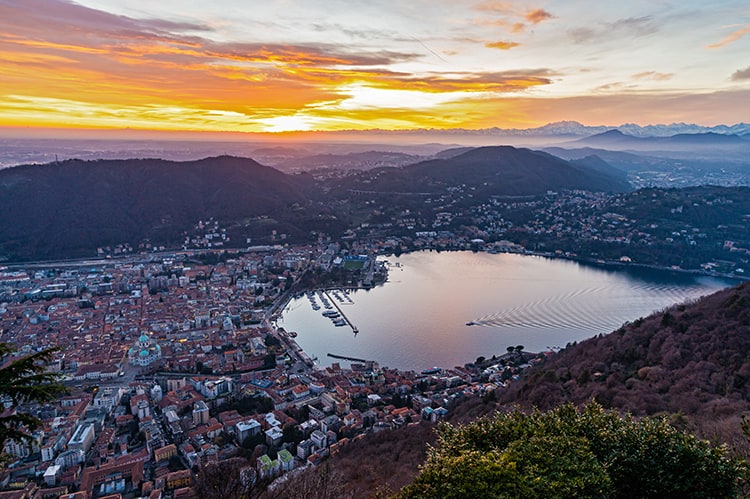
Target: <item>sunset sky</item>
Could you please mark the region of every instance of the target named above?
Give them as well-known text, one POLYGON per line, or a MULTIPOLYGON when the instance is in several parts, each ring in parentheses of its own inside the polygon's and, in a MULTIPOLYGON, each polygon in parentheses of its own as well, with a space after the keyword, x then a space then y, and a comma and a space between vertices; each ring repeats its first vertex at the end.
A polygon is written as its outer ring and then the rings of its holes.
POLYGON ((105 128, 255 132, 301 130, 436 128, 529 128, 560 120, 576 120, 589 125, 646 124, 684 122, 712 125, 750 121, 750 3, 746 1, 609 1, 379 0, 149 0, 0 0, 0 127, 105 128))

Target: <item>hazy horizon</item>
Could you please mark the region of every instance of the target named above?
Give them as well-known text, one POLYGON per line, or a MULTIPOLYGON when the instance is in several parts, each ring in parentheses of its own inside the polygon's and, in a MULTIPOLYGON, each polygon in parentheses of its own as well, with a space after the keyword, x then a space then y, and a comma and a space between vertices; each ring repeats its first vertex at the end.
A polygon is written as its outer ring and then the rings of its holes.
MULTIPOLYGON (((457 147, 510 146, 536 149, 548 147, 582 147, 577 141, 611 130, 624 130, 624 133, 644 137, 666 137, 678 134, 714 132, 747 136, 750 132, 750 124, 742 123, 712 127, 683 123, 639 125, 626 123, 617 126, 585 125, 575 121, 563 121, 525 129, 505 129, 499 128, 469 129, 357 130, 259 133, 255 132, 226 132, 96 129, 37 129, 0 127, 0 168, 32 163, 49 163, 57 160, 74 159, 94 160, 106 159, 156 158, 178 161, 193 160, 216 156, 229 155, 252 158, 272 167, 282 159, 323 154, 349 154, 373 151, 402 153, 428 157, 441 151, 457 147)), ((728 150, 714 150, 714 156, 726 157, 728 150)), ((691 150, 685 143, 679 147, 691 150)))

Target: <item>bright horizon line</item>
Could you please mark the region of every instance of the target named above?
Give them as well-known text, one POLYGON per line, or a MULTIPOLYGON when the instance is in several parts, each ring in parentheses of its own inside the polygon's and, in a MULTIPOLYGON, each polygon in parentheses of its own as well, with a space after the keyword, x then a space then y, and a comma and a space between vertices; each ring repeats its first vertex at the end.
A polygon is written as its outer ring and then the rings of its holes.
POLYGON ((317 129, 303 130, 257 131, 222 130, 153 128, 128 127, 40 126, 14 126, 0 125, 0 137, 5 137, 8 131, 15 138, 22 138, 15 134, 29 132, 37 136, 46 133, 75 134, 90 132, 101 134, 136 134, 173 135, 234 136, 242 137, 253 136, 287 137, 297 135, 331 135, 379 133, 396 133, 423 132, 439 134, 442 132, 463 131, 470 133, 490 130, 513 131, 521 132, 540 129, 552 125, 567 123, 576 124, 589 128, 599 128, 604 127, 614 129, 626 126, 653 127, 683 125, 710 128, 723 126, 731 127, 750 124, 750 120, 725 123, 709 124, 683 121, 675 122, 651 122, 647 123, 629 122, 623 122, 618 124, 598 123, 586 123, 573 119, 547 122, 538 126, 516 127, 490 126, 484 127, 436 127, 432 128, 420 127, 381 128, 317 129))

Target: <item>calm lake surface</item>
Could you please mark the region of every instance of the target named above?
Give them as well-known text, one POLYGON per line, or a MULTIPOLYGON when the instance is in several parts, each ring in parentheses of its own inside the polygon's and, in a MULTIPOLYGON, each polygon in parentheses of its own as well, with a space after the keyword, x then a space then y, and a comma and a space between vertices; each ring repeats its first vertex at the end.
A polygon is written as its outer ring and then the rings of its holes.
POLYGON ((390 268, 388 282, 374 289, 351 291, 339 301, 329 292, 330 297, 360 331, 356 336, 350 327, 337 327, 325 316, 320 296, 315 297, 321 309, 314 311, 307 296, 291 300, 277 324, 298 334, 296 341, 311 357, 317 357, 322 367, 338 361, 326 353, 378 361, 381 366, 420 370, 436 366, 447 368, 473 361, 478 357, 505 353, 507 346, 523 345, 527 351, 541 351, 615 330, 623 324, 674 304, 699 297, 738 283, 727 279, 636 268, 609 270, 568 261, 521 255, 462 252, 417 252, 387 259, 390 268))

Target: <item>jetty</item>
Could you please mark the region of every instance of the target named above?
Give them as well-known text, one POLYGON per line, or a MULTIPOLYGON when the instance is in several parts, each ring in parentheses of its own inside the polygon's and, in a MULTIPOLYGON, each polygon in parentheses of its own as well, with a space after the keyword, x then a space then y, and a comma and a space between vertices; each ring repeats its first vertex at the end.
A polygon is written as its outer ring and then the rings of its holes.
POLYGON ((355 335, 360 331, 358 329, 345 314, 337 300, 333 299, 328 293, 328 290, 323 290, 323 292, 333 306, 339 313, 341 317, 352 330, 355 335))
POLYGON ((353 362, 357 362, 364 363, 369 362, 365 359, 345 356, 329 353, 327 353, 327 356, 337 359, 350 361, 353 362))

